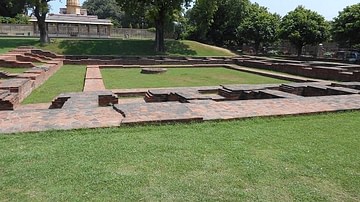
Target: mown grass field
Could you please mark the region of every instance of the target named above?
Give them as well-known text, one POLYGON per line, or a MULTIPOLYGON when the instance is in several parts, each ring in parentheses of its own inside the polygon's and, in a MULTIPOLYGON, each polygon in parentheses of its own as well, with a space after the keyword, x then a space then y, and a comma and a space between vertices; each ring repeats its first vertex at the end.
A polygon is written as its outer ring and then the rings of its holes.
POLYGON ((107 89, 135 88, 154 87, 180 87, 203 86, 213 86, 225 84, 258 84, 281 83, 286 83, 289 81, 280 80, 239 71, 218 67, 216 68, 168 68, 167 72, 160 74, 141 74, 141 69, 136 68, 134 69, 107 68, 101 69, 104 82, 107 89))
POLYGON ((61 54, 66 55, 145 55, 149 56, 156 55, 171 55, 194 56, 234 56, 235 54, 225 49, 207 45, 192 41, 183 41, 167 40, 166 45, 167 49, 165 53, 158 53, 154 51, 154 40, 133 40, 111 39, 94 39, 90 40, 64 39, 52 39, 52 43, 44 46, 40 45, 37 39, 15 38, 0 38, 0 54, 6 52, 19 46, 33 46, 61 54))
POLYGON ((86 66, 69 65, 65 65, 42 85, 33 91, 23 102, 23 104, 43 103, 47 103, 52 101, 55 97, 62 93, 71 92, 81 92, 83 89, 85 73, 86 73, 86 66))
POLYGON ((280 118, 261 118, 237 121, 166 125, 140 126, 90 130, 58 131, 0 136, 0 201, 115 201, 256 201, 360 201, 360 157, 359 153, 360 143, 360 112, 349 112, 321 115, 280 118))

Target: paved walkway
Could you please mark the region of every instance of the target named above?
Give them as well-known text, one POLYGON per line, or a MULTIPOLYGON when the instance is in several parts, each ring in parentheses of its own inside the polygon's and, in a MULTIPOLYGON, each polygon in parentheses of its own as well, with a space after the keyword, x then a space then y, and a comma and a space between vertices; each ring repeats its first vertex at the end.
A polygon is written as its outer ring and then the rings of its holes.
MULTIPOLYGON (((157 90, 151 90, 154 96, 160 96, 169 95, 172 99, 179 98, 181 101, 168 101, 151 103, 147 103, 141 98, 136 98, 120 99, 118 103, 112 106, 104 107, 99 107, 99 96, 112 94, 108 91, 73 93, 63 94, 62 97, 68 98, 60 109, 45 109, 46 105, 32 105, 29 107, 24 106, 14 111, 0 111, 0 133, 13 133, 34 131, 61 130, 84 128, 113 127, 121 126, 123 124, 141 124, 159 122, 186 122, 193 121, 238 119, 251 117, 307 114, 325 112, 332 112, 348 110, 360 110, 360 83, 339 84, 338 87, 329 86, 329 83, 295 83, 293 84, 286 84, 285 89, 293 87, 296 88, 302 88, 307 87, 311 90, 317 89, 321 93, 325 92, 341 94, 344 95, 320 96, 302 96, 279 90, 273 84, 269 85, 231 85, 217 88, 226 90, 233 93, 248 93, 250 96, 248 100, 237 100, 217 99, 220 95, 213 92, 213 87, 178 88, 172 89, 172 88, 157 90), (258 95, 267 96, 271 95, 278 98, 259 99, 258 95)), ((116 92, 120 94, 125 92, 131 95, 131 90, 125 90, 122 92, 119 90, 116 92)), ((135 89, 134 92, 142 92, 135 89)))
POLYGON ((92 91, 98 91, 105 90, 105 88, 102 77, 100 68, 98 67, 100 66, 88 66, 87 69, 86 74, 84 87, 83 91, 85 92, 92 91))

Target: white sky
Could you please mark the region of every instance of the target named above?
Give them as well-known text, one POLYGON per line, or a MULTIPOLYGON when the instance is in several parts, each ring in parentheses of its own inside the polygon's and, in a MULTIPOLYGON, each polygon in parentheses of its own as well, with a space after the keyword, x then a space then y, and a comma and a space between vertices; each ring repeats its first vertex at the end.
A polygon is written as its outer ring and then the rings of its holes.
MULTIPOLYGON (((269 11, 278 13, 282 16, 286 15, 286 13, 290 11, 295 9, 298 5, 302 5, 309 9, 315 11, 324 16, 327 20, 331 20, 338 15, 338 12, 343 10, 347 6, 355 4, 360 3, 360 0, 249 0, 252 2, 256 2, 262 6, 269 8, 269 11)), ((52 8, 51 13, 59 13, 59 7, 65 7, 66 0, 55 0, 50 2, 52 8)), ((85 0, 80 0, 81 5, 85 0)))

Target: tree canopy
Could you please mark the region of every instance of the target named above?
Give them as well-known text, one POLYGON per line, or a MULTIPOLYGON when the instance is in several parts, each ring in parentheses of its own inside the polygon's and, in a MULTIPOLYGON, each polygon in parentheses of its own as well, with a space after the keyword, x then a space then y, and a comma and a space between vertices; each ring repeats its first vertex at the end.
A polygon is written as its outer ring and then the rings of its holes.
POLYGON ((314 45, 322 42, 326 40, 329 36, 329 24, 326 22, 324 17, 313 11, 306 9, 302 6, 298 6, 294 11, 290 11, 286 16, 284 16, 280 25, 280 35, 282 39, 288 40, 296 47, 298 52, 299 57, 302 53, 302 48, 306 45, 314 45))
POLYGON ((237 28, 244 18, 248 15, 250 3, 248 0, 211 0, 207 1, 203 0, 198 0, 192 9, 188 11, 187 16, 190 24, 188 32, 189 37, 196 40, 205 41, 216 45, 223 46, 232 46, 241 44, 237 37, 237 28))
POLYGON ((359 46, 360 46, 360 3, 350 6, 346 7, 344 10, 339 13, 338 17, 335 18, 333 23, 332 26, 332 33, 335 41, 339 42, 341 45, 350 47, 359 46))
POLYGON ((111 19, 112 21, 115 26, 119 26, 121 23, 124 13, 121 8, 116 1, 117 0, 105 0, 107 1, 101 0, 87 0, 83 3, 82 7, 86 9, 87 9, 88 14, 97 16, 101 19, 111 19))
POLYGON ((25 13, 26 9, 26 4, 27 0, 1 0, 0 3, 0 16, 4 17, 8 17, 13 18, 19 14, 21 13, 25 13))
POLYGON ((49 5, 48 3, 53 0, 27 0, 27 6, 28 4, 29 8, 32 8, 34 16, 37 18, 37 22, 40 34, 40 42, 43 43, 49 43, 50 41, 48 34, 48 32, 45 21, 47 15, 49 11, 49 5))
POLYGON ((122 6, 125 10, 127 12, 131 13, 137 11, 142 10, 146 12, 146 16, 153 21, 156 29, 155 42, 155 51, 162 52, 166 51, 165 50, 164 35, 166 22, 173 20, 174 14, 176 11, 180 11, 184 5, 189 7, 189 3, 193 0, 170 0, 172 1, 166 0, 141 0, 137 1, 131 0, 117 0, 122 6))
POLYGON ((249 14, 240 24, 237 29, 238 37, 242 39, 242 41, 254 43, 256 53, 258 53, 259 48, 261 44, 266 45, 273 42, 277 40, 279 26, 281 21, 281 17, 279 15, 270 13, 265 7, 261 7, 256 3, 251 5, 249 14))

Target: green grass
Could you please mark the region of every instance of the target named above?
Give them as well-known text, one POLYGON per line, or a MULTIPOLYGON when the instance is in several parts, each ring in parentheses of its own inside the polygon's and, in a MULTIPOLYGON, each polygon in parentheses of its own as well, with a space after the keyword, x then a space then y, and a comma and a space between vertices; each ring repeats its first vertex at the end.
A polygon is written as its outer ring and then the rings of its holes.
MULTIPOLYGON (((40 46, 39 42, 35 39, 13 38, 0 38, 0 53, 4 53, 21 45, 31 45, 39 48, 66 55, 144 55, 149 55, 149 56, 162 54, 164 53, 158 53, 154 51, 154 41, 150 40, 133 40, 111 39, 87 40, 65 39, 53 39, 51 44, 44 46, 40 46)), ((227 50, 190 41, 183 41, 167 40, 166 43, 167 50, 165 54, 168 55, 201 56, 234 56, 234 54, 227 50)))
POLYGON ((214 122, 153 126, 142 126, 105 129, 33 133, 0 136, 0 201, 115 201, 290 201, 360 201, 360 157, 359 153, 360 143, 360 112, 334 114, 280 118, 261 118, 242 121, 214 122))
POLYGON ((26 38, 6 38, 0 37, 0 54, 1 54, 5 53, 19 46, 33 46, 39 44, 38 41, 38 39, 26 38))
POLYGON ((69 92, 81 92, 83 88, 86 69, 86 67, 84 66, 69 65, 65 65, 51 77, 41 86, 32 92, 31 95, 26 98, 23 102, 23 104, 40 103, 45 103, 50 102, 57 96, 62 93, 69 92))
POLYGON ((141 69, 119 69, 109 68, 101 69, 104 82, 107 89, 128 88, 158 87, 176 87, 199 86, 208 86, 226 84, 254 84, 277 83, 285 83, 286 81, 271 78, 229 69, 218 67, 220 68, 168 68, 168 72, 161 74, 140 74, 141 69))
POLYGON ((4 67, 0 67, 0 71, 4 71, 10 73, 22 73, 30 69, 31 68, 14 68, 4 67))

